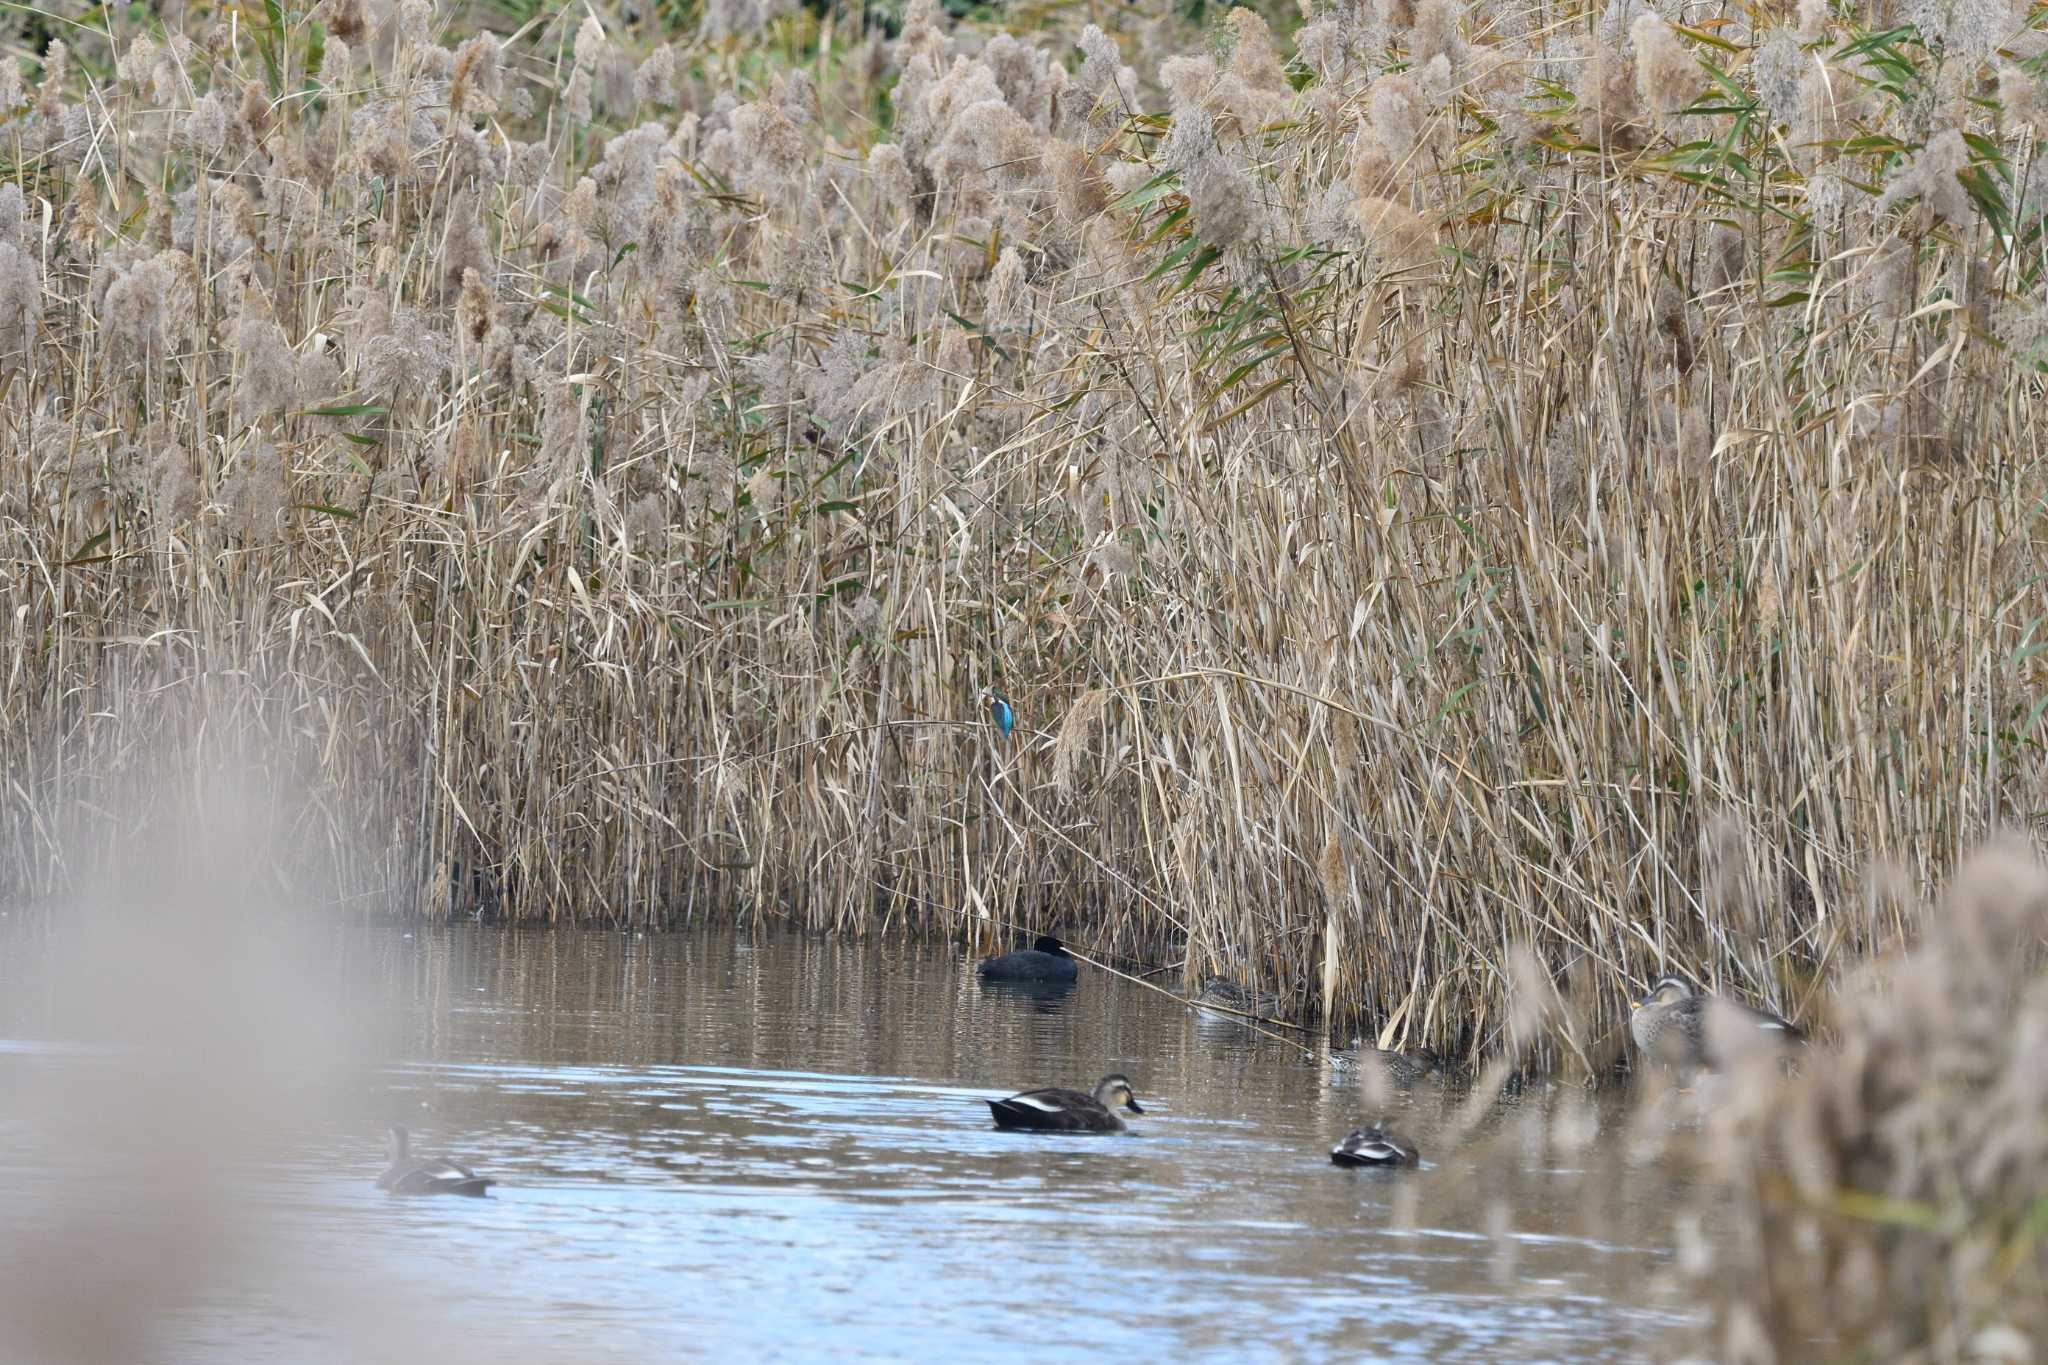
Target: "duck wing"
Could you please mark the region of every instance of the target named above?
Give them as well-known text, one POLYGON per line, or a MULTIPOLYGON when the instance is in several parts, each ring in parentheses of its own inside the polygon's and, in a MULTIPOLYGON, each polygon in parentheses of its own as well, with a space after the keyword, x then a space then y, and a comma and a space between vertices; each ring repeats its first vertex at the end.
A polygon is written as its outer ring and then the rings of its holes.
POLYGON ((1005 1128, 1073 1129, 1120 1126, 1120 1121, 1090 1095, 1064 1088, 1043 1088, 1020 1093, 1004 1099, 986 1101, 998 1126, 1005 1128))
POLYGON ((1806 1035, 1800 1028, 1776 1014, 1766 1011, 1752 1009, 1750 1013, 1755 1024, 1759 1029, 1789 1042, 1800 1043, 1807 1041, 1806 1035))
POLYGON ((1032 979, 1042 974, 1045 968, 1039 960, 1047 956, 1027 949, 988 958, 981 962, 977 969, 979 975, 994 979, 1032 979))
POLYGON ((1354 1131, 1332 1149, 1331 1156, 1334 1163, 1342 1165, 1384 1165, 1399 1164, 1412 1159, 1409 1149, 1377 1128, 1354 1131))
POLYGON ((1774 1013, 1723 997, 1718 998, 1694 1014, 1692 1026, 1697 1042, 1698 1060, 1718 1068, 1730 1065, 1742 1057, 1754 1054, 1765 1055, 1804 1044, 1807 1040, 1802 1030, 1774 1013))
POLYGON ((1075 979, 1079 970, 1076 960, 1064 954, 1055 955, 1034 949, 1025 949, 984 960, 977 969, 979 975, 990 980, 1021 980, 1030 981, 1075 979))

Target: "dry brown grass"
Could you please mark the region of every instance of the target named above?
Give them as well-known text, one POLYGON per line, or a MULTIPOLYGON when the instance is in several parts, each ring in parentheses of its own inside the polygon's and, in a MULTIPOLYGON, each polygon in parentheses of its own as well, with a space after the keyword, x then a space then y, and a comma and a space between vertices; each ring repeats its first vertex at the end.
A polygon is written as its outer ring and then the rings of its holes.
POLYGON ((1501 1036, 1515 954, 1597 983, 1583 1064, 1612 1056, 1624 987, 1678 967, 1799 1017, 1831 962, 1906 933, 1858 889, 1873 856, 1923 882, 1998 823, 2034 820, 2041 786, 2042 263, 2035 130, 2034 34, 1957 16, 1940 54, 1894 36, 1851 50, 1889 11, 1661 34, 1621 13, 1450 6, 1329 11, 1291 40, 1236 18, 1218 57, 1168 58, 1172 27, 1115 36, 1045 31, 1000 39, 915 12, 895 40, 790 14, 743 40, 737 10, 660 52, 575 10, 542 13, 497 50, 443 30, 429 7, 334 0, 275 29, 193 7, 163 33, 66 31, 81 59, 7 103, 0 158, 0 891, 34 895, 75 881, 53 829, 107 810, 167 737, 201 760, 224 706, 298 791, 289 879, 370 908, 658 923, 736 909, 855 932, 1061 924, 1102 952, 1185 951, 1190 982, 1214 970, 1454 1051, 1501 1036), (1734 73, 1694 114, 1671 104, 1674 51, 1734 73), (992 683, 1015 699, 1019 730, 1000 742, 975 700, 992 683))

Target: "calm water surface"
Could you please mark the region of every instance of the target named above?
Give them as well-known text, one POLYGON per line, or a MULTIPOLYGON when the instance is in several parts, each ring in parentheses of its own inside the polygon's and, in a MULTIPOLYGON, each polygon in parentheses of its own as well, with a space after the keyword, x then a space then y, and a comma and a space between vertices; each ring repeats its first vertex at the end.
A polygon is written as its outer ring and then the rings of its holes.
MULTIPOLYGON (((379 1036, 378 1062, 350 1084, 346 1113, 306 1130, 255 1178, 293 1230, 263 1274, 201 1285, 162 1314, 162 1359, 364 1359, 394 1348, 396 1323, 434 1324, 479 1359, 1018 1359, 1102 1352, 1156 1359, 1636 1360, 1651 1356, 1687 1307, 1667 1286, 1672 1175, 1606 1155, 1623 1139, 1611 1114, 1585 1157, 1560 1156, 1545 1138, 1555 1095, 1503 1102, 1455 1149, 1443 1144, 1462 1092, 1429 1082, 1391 1106, 1428 1161, 1419 1172, 1344 1171, 1327 1164, 1327 1147, 1370 1114, 1356 1076, 1130 983, 1089 971, 1070 993, 1049 997, 980 984, 957 949, 717 932, 665 936, 457 929, 350 933, 326 964, 379 1036), (1046 1083, 1086 1088, 1113 1069, 1129 1073, 1147 1110, 1125 1137, 1054 1137, 996 1132, 980 1099, 1046 1083), (420 1149, 459 1156, 503 1182, 486 1200, 392 1198, 374 1190, 385 1123, 411 1122, 420 1149), (361 1302, 333 1303, 336 1280, 360 1284, 361 1302), (322 1286, 319 1312, 294 1301, 303 1284, 322 1286)), ((34 990, 15 990, 0 1016, 0 1106, 12 1072, 93 1064, 38 1032, 34 990)), ((21 1135, 34 1116, 0 1110, 0 1208, 30 1209, 11 1237, 32 1238, 38 1168, 21 1135)))

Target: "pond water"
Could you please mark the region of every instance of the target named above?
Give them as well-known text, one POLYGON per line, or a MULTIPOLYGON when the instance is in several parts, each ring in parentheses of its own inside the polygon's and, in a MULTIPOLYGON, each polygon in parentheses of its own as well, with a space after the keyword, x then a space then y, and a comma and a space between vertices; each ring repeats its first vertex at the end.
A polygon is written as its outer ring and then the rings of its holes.
POLYGON ((1536 1093, 1501 1102, 1449 1147, 1460 1087, 1429 1081, 1387 1104, 1426 1157, 1419 1171, 1348 1171, 1328 1164, 1330 1144, 1375 1113, 1355 1072, 1095 970, 1061 996, 983 985, 957 948, 708 931, 670 935, 461 929, 348 931, 324 942, 313 969, 369 1038, 328 1101, 305 1107, 232 1187, 256 1234, 162 1200, 51 1195, 77 1175, 41 1123, 38 1080, 106 1065, 96 1047, 53 1041, 63 1014, 33 987, 35 953, 15 943, 0 1011, 0 1219, 16 1265, 77 1259, 86 1269, 143 1244, 116 1273, 152 1281, 127 1328, 47 1326, 23 1355, 84 1358, 117 1344, 156 1359, 364 1359, 432 1351, 443 1359, 902 1358, 1026 1359, 1103 1351, 1154 1359, 1636 1360, 1652 1355, 1689 1308, 1671 1287, 1670 1207, 1685 1191, 1657 1162, 1619 1159, 1623 1119, 1568 1096, 1536 1093), (1110 1070, 1128 1073, 1146 1110, 1122 1137, 1044 1136, 995 1131, 982 1100, 1037 1085, 1088 1087, 1110 1070), (386 1123, 412 1125, 418 1149, 462 1158, 502 1182, 484 1199, 390 1197, 375 1190, 386 1123), (1582 1146, 1554 1142, 1558 1106, 1571 1106, 1582 1146))

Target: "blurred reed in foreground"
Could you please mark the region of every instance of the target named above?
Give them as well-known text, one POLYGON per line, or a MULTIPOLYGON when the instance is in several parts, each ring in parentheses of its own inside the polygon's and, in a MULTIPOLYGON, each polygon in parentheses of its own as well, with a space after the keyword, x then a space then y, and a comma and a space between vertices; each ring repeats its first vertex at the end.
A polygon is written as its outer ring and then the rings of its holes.
POLYGON ((2048 1332, 2048 1083, 2039 1064, 2048 1018, 2048 869, 2036 850, 2009 839, 1972 852, 1938 895, 1920 898, 1894 868, 1877 868, 1868 889, 1913 925, 1913 945, 1846 964, 1824 1006, 1828 1035, 1789 1056, 1757 1040, 1752 1021, 1730 1012, 1721 1019, 1737 1059, 1683 1089, 1656 1065, 1642 1068, 1626 1105, 1608 1105, 1582 1084, 1527 1087, 1506 1107, 1499 1102, 1517 1068, 1540 1049, 1573 1058, 1594 996, 1580 981, 1558 990, 1528 954, 1515 955, 1511 1046, 1486 1065, 1435 1137, 1435 1162, 1407 1200, 1452 1225, 1492 1227, 1495 1258, 1509 1258, 1501 1289, 1514 1293, 1512 1233, 1523 1191, 1565 1171, 1584 1180, 1575 1212, 1579 1234, 1608 1244, 1677 1250, 1673 1261, 1645 1255, 1643 1297, 1700 1304, 1698 1320, 1674 1330, 1658 1358, 1759 1365, 1798 1361, 2013 1362, 2037 1359, 2048 1332), (1686 1175, 1665 1206, 1620 1197, 1633 1180, 1686 1175))
MULTIPOLYGON (((447 1309, 447 1285, 417 1282, 401 1262, 337 1253, 335 1212, 307 1182, 307 1154, 348 1133, 360 1155, 358 1168, 335 1172, 350 1187, 369 1191, 378 1160, 362 1119, 365 1095, 389 1090, 375 1047, 378 1021, 346 989, 342 927, 279 889, 273 868, 293 863, 292 808, 274 775, 222 761, 199 776, 176 754, 162 771, 164 814, 78 882, 47 915, 10 916, 5 927, 14 1026, 5 1057, 5 1160, 0 1179, 0 1354, 11 1360, 58 1362, 215 1358, 223 1347, 209 1336, 225 1313, 288 1324, 268 1343, 275 1354, 338 1351, 341 1358, 483 1360, 482 1348, 447 1309)), ((96 831, 77 826, 50 831, 61 851, 81 853, 96 831)), ((581 1357, 534 1341, 520 1355, 549 1362, 581 1357)), ((236 723, 220 713, 211 727, 225 748, 236 723)), ((138 753, 134 775, 141 790, 153 758, 138 753)))
POLYGON ((2048 935, 2048 872, 2029 849, 1995 845, 1973 856, 1920 916, 1921 941, 1909 953, 1863 966, 1844 983, 1835 1012, 1840 1044, 1789 1077, 1766 1064, 1730 1079, 1713 1101, 1703 1135, 1710 1177, 1698 1219, 1707 1232, 1686 1260, 1718 1301, 1711 1355, 1722 1361, 1759 1362, 1828 1358, 1899 1361, 2034 1360, 2048 1333, 2048 1087, 2039 1059, 2048 1028, 2048 978, 2040 945, 2048 935))

